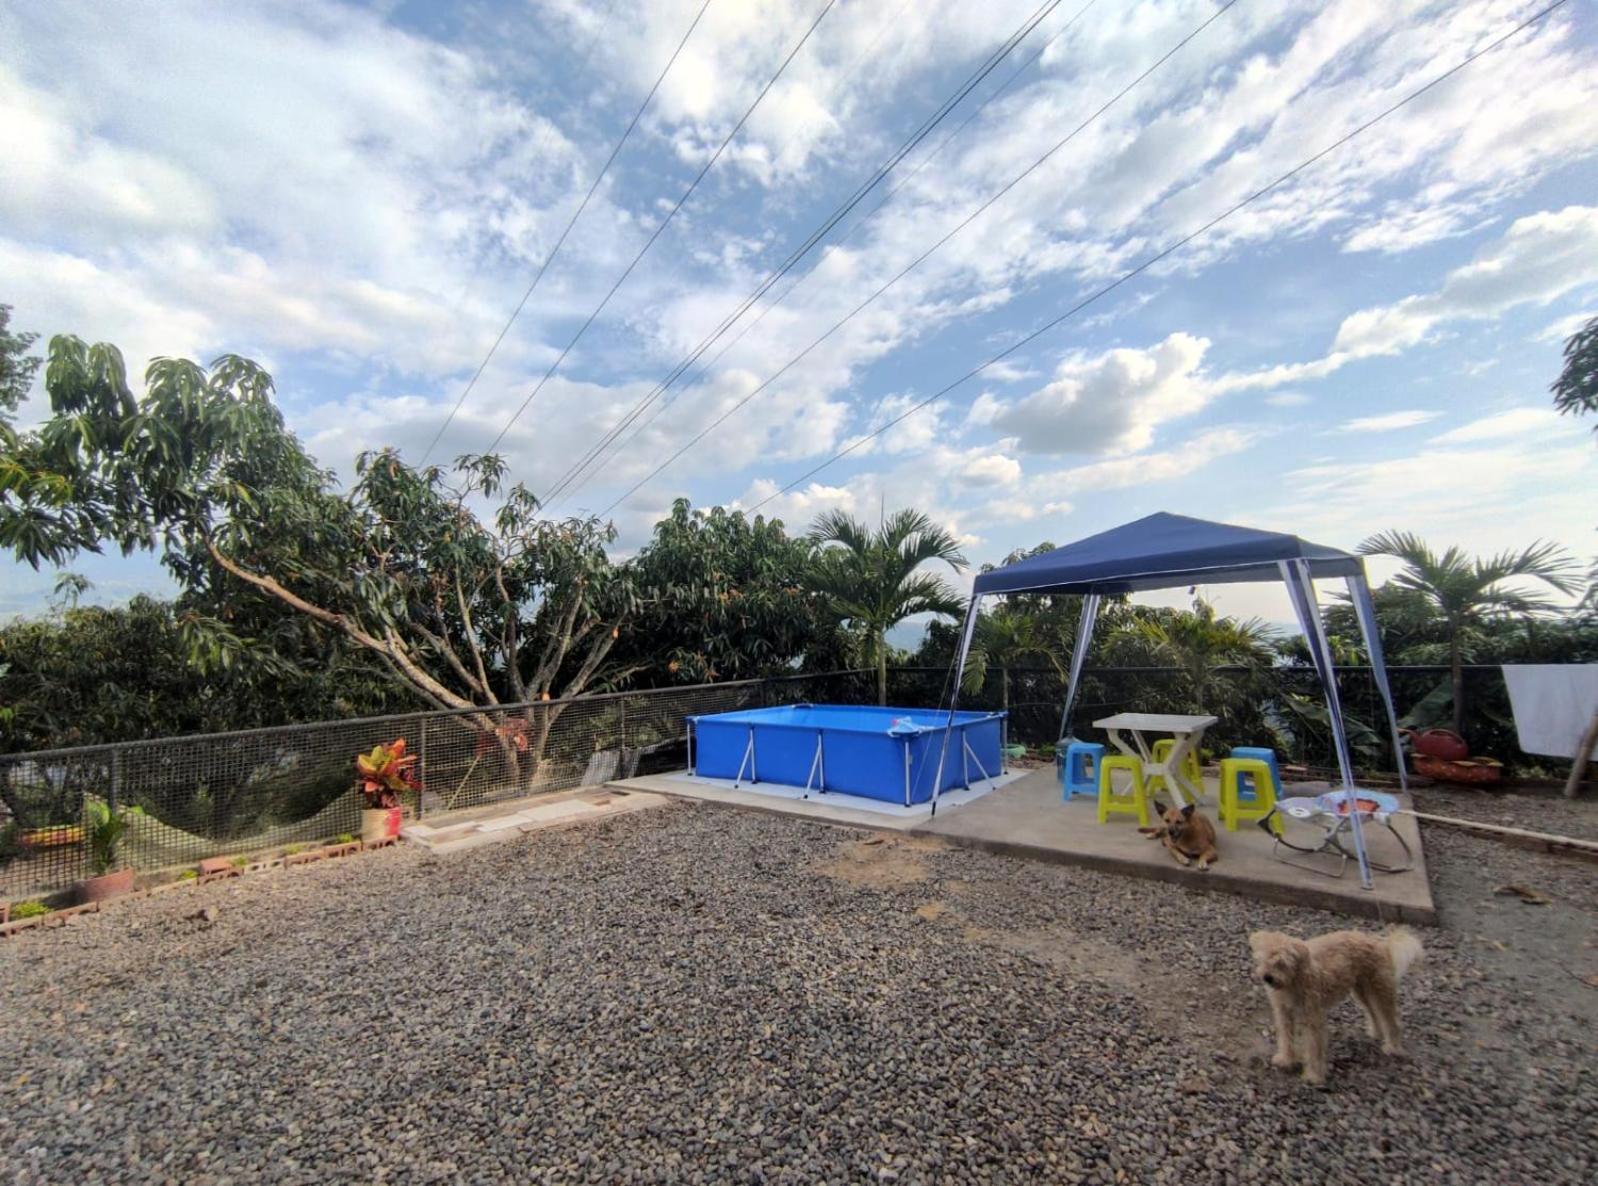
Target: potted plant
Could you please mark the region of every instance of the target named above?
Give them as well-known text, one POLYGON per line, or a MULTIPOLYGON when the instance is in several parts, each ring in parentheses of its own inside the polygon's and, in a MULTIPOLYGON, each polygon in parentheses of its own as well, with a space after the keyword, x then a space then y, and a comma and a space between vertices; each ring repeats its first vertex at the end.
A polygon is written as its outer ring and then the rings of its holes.
POLYGON ((364 801, 361 838, 365 842, 398 837, 402 820, 400 793, 420 790, 414 776, 415 756, 407 754, 405 738, 399 738, 390 744, 375 746, 371 752, 357 755, 358 785, 364 801))
POLYGON ((121 862, 121 844, 132 817, 141 813, 137 806, 115 811, 104 801, 91 800, 86 804, 84 833, 88 843, 91 877, 79 884, 79 899, 85 903, 99 901, 129 892, 135 887, 135 869, 121 862))

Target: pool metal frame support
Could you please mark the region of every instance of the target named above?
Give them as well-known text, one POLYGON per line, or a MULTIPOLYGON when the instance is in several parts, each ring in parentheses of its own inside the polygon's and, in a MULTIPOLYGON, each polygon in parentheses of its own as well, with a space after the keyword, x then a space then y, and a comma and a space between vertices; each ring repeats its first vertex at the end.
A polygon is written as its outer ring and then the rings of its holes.
POLYGON ((904 767, 905 808, 909 808, 911 804, 911 762, 910 739, 907 735, 903 739, 904 767))
POLYGON ((818 728, 816 736, 817 743, 815 755, 813 759, 804 789, 804 798, 808 799, 812 784, 816 777, 818 770, 820 774, 820 782, 816 789, 818 794, 826 792, 823 741, 823 732, 818 728))
POLYGON ((748 739, 745 752, 735 777, 735 789, 739 789, 746 764, 750 772, 750 780, 752 785, 758 782, 758 775, 755 758, 755 728, 751 725, 748 730, 748 739))
POLYGON ((992 781, 992 776, 990 776, 970 745, 964 730, 962 730, 962 744, 964 752, 963 761, 965 765, 966 789, 970 789, 969 770, 969 762, 975 762, 985 781, 992 781))

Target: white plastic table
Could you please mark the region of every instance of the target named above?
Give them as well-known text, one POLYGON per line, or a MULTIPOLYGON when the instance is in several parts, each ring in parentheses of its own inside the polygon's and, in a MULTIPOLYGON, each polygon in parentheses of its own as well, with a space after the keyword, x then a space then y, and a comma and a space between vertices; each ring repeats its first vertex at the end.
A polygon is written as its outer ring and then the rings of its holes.
POLYGON ((1141 760, 1146 778, 1160 774, 1173 792, 1196 804, 1205 792, 1202 785, 1194 786, 1181 771, 1188 754, 1197 752, 1206 729, 1218 722, 1215 716, 1144 713, 1122 713, 1093 722, 1095 728, 1105 729, 1112 745, 1122 753, 1141 760), (1154 761, 1151 747, 1144 735, 1150 733, 1172 735, 1175 743, 1165 761, 1154 761), (1122 734, 1130 734, 1130 743, 1122 734))

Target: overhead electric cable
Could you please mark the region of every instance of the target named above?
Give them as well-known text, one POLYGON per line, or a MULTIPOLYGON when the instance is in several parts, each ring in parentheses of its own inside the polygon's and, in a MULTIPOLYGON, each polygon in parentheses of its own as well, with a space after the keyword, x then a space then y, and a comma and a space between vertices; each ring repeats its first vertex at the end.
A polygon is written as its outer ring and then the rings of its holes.
MULTIPOLYGON (((550 503, 558 497, 570 499, 599 472, 596 463, 630 422, 634 427, 626 440, 615 446, 612 452, 623 452, 674 400, 657 401, 682 373, 772 286, 767 281, 712 333, 686 360, 648 394, 583 457, 561 476, 546 497, 550 503), (656 410, 640 423, 638 417, 653 402, 656 410)), ((928 166, 989 104, 1006 92, 1016 79, 1089 11, 1098 0, 1090 0, 1010 74, 1002 84, 991 92, 903 178, 890 188, 886 194, 833 245, 842 246, 851 240, 889 201, 928 166)), ((816 274, 814 269, 801 275, 742 328, 683 385, 686 389, 701 381, 729 351, 812 276, 816 274)), ((1036 13, 1002 47, 931 119, 934 126, 1041 21, 1036 13)), ((896 167, 913 147, 931 130, 930 124, 892 157, 886 169, 896 167)), ((821 229, 824 234, 865 195, 861 193, 821 229)), ((800 262, 795 255, 770 278, 772 282, 800 262)), ((1056 5, 1052 4, 1040 15, 1046 18, 1056 5)))
POLYGON ((507 421, 485 452, 492 453, 546 384, 668 226, 763 100, 810 38, 837 0, 827 0, 823 7, 746 110, 703 166, 666 216, 656 227, 642 247, 542 376, 527 397, 507 421))
POLYGON ((724 334, 852 210, 1042 21, 1063 1, 1046 0, 1019 28, 985 59, 976 71, 923 121, 921 125, 858 186, 848 199, 813 231, 712 331, 618 422, 612 425, 590 449, 557 478, 545 495, 546 506, 553 503, 651 403, 655 401, 724 334))
POLYGON ((965 216, 962 220, 886 282, 765 379, 601 512, 602 516, 630 497, 757 396, 850 321, 857 316, 1051 158, 1059 151, 1236 4, 1239 0, 1229 0, 1168 50, 1157 60, 1033 162, 965 216))
POLYGON ((424 465, 457 415, 564 244, 567 238, 625 145, 712 1, 704 0, 691 23, 576 208, 519 301, 468 382, 450 412, 429 443, 421 458, 424 465))
POLYGON ((1280 176, 1158 252, 968 372, 865 435, 752 506, 749 512, 754 513, 777 497, 792 490, 878 436, 996 364, 1166 258, 1260 198, 1268 194, 1424 94, 1562 7, 1568 0, 1557 0, 1413 91, 1280 176))

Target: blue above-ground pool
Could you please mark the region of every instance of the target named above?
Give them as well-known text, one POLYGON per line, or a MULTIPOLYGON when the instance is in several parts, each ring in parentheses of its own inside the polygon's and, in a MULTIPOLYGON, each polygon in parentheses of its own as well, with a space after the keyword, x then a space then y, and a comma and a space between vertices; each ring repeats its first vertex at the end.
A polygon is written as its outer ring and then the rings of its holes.
MULTIPOLYGON (((844 793, 907 806, 931 801, 949 713, 932 710, 802 704, 689 717, 692 771, 698 776, 752 782, 775 782, 821 792, 844 793)), ((1000 774, 1005 712, 957 712, 949 739, 939 793, 1000 774)))

